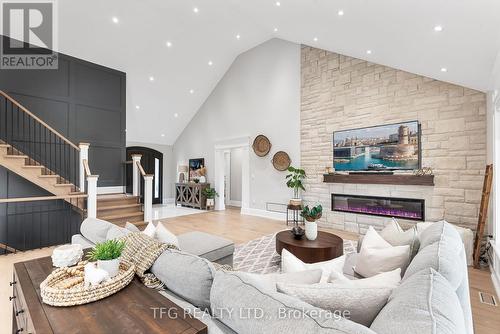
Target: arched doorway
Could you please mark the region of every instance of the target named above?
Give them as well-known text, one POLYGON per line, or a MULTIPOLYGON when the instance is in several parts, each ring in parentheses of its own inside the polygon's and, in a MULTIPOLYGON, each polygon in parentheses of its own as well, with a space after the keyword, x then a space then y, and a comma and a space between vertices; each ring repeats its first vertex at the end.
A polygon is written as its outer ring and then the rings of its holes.
MULTIPOLYGON (((138 146, 134 146, 126 148, 127 161, 131 161, 133 153, 142 155, 141 164, 147 174, 154 174, 152 192, 153 204, 157 204, 162 203, 163 185, 163 154, 156 150, 150 148, 138 146)), ((126 193, 132 193, 132 164, 127 164, 126 173, 126 193)), ((141 201, 143 201, 143 182, 141 182, 141 201)))

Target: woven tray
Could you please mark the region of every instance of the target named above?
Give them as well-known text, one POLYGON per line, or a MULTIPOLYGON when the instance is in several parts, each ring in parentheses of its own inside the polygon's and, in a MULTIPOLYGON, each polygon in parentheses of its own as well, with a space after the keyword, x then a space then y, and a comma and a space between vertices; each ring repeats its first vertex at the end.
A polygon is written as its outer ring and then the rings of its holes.
POLYGON ((121 263, 119 273, 111 279, 96 286, 84 287, 84 267, 86 261, 78 263, 75 267, 69 267, 59 268, 53 271, 40 285, 42 301, 48 305, 57 306, 68 306, 81 305, 102 299, 115 293, 127 286, 131 282, 134 277, 135 271, 135 266, 121 263))

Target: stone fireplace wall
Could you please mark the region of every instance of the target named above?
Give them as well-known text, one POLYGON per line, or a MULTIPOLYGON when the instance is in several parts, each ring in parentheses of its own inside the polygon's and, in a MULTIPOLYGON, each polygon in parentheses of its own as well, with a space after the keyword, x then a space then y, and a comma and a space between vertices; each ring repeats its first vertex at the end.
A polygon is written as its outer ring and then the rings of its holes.
MULTIPOLYGON (((301 46, 301 163, 308 175, 304 200, 310 204, 321 203, 325 209, 320 225, 362 233, 371 225, 380 228, 388 218, 331 211, 331 193, 412 198, 421 198, 426 200, 426 221, 445 219, 451 223, 474 229, 477 221, 486 157, 486 95, 478 91, 327 51, 307 46, 301 46), (326 166, 333 166, 332 131, 386 124, 413 120, 421 122, 422 166, 432 168, 435 175, 435 187, 356 184, 323 184, 323 176, 326 166)), ((403 221, 409 224, 416 223, 411 221, 403 221)))

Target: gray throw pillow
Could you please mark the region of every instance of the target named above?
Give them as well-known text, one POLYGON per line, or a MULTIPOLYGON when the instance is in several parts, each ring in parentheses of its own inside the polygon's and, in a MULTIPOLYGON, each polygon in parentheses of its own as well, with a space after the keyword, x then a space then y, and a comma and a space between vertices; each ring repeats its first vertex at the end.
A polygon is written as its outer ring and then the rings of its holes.
POLYGON ((422 249, 429 245, 434 243, 440 240, 443 235, 457 240, 462 241, 460 235, 454 227, 454 226, 450 224, 445 221, 440 221, 435 223, 434 223, 423 231, 420 235, 420 249, 422 249))
POLYGON ((320 268, 315 270, 308 270, 296 272, 283 273, 260 274, 240 272, 241 277, 248 277, 258 283, 261 288, 268 290, 276 291, 276 283, 283 283, 310 284, 319 283, 321 279, 323 272, 320 268))
POLYGON ((262 290, 258 287, 259 283, 255 281, 250 277, 237 272, 225 272, 217 271, 211 292, 211 306, 214 317, 239 334, 356 334, 376 334, 368 328, 327 311, 312 306, 296 298, 276 292, 262 290))
POLYGON ((121 228, 117 226, 112 226, 108 231, 106 236, 106 240, 118 239, 123 237, 132 232, 124 228, 121 228))
POLYGON ((404 275, 403 280, 404 281, 423 269, 432 268, 438 272, 447 279, 455 291, 459 287, 463 280, 465 267, 463 263, 464 250, 462 242, 450 237, 443 235, 440 240, 421 249, 414 258, 408 267, 404 275))
POLYGON ((370 326, 373 320, 386 303, 389 296, 393 288, 385 287, 360 287, 338 286, 327 283, 309 285, 278 283, 277 285, 278 291, 298 298, 314 306, 334 312, 343 312, 348 311, 348 319, 365 326, 370 326))
POLYGON ((212 264, 207 260, 194 255, 172 249, 168 249, 156 260, 151 269, 152 273, 165 284, 168 289, 202 310, 209 309, 210 305, 210 291, 213 281, 215 270, 212 264))
POLYGON ((90 240, 93 244, 100 243, 106 241, 107 233, 109 229, 115 225, 107 221, 95 218, 86 218, 82 223, 80 227, 80 232, 86 239, 90 240))
POLYGON ((428 333, 451 334, 466 334, 462 309, 454 290, 445 278, 431 268, 427 268, 413 275, 392 292, 388 302, 375 319, 370 327, 378 334, 419 334, 428 333))
POLYGON ((129 222, 126 222, 125 226, 125 230, 126 229, 131 232, 140 232, 140 229, 135 225, 129 222))

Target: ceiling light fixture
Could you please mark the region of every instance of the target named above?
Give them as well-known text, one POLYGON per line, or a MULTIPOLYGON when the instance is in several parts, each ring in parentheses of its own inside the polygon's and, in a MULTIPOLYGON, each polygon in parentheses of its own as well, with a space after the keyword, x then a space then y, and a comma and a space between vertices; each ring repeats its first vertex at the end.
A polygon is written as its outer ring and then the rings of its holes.
POLYGON ((213 65, 213 62, 212 61, 208 61, 208 65, 211 66, 213 65))
POLYGON ((277 7, 280 7, 281 5, 282 4, 278 1, 275 3, 277 7))
POLYGON ((200 10, 196 7, 194 7, 193 10, 194 13, 198 13, 199 11, 200 10))
POLYGON ((344 15, 344 11, 343 10, 339 10, 337 14, 339 15, 337 16, 343 16, 344 15))
POLYGON ((161 134, 161 137, 165 137, 165 134, 161 134))
POLYGON ((441 72, 447 72, 448 71, 447 68, 443 67, 442 69, 441 67, 441 72))
POLYGON ((178 113, 174 113, 174 117, 177 118, 179 116, 178 113))
POLYGON ((318 40, 317 36, 316 38, 315 36, 313 39, 314 42, 317 42, 318 40))
POLYGON ((118 24, 119 23, 119 19, 116 17, 112 17, 112 22, 116 24, 118 24))
POLYGON ((439 32, 441 32, 443 29, 443 27, 439 25, 438 25, 434 27, 434 31, 439 32))
POLYGON ((155 80, 156 79, 152 76, 150 76, 149 78, 149 82, 150 80, 151 82, 155 80))
POLYGON ((238 40, 242 37, 238 34, 236 36, 237 41, 238 40))
POLYGON ((274 32, 278 32, 278 28, 274 28, 274 32))
POLYGON ((166 44, 166 46, 170 48, 171 46, 172 48, 172 43, 169 41, 167 41, 166 44))
POLYGON ((194 94, 194 89, 190 89, 189 93, 192 94, 194 94))
POLYGON ((368 54, 372 54, 372 51, 371 50, 367 50, 366 53, 368 54))
POLYGON ((138 110, 141 108, 139 107, 141 106, 137 105, 134 107, 138 110))

